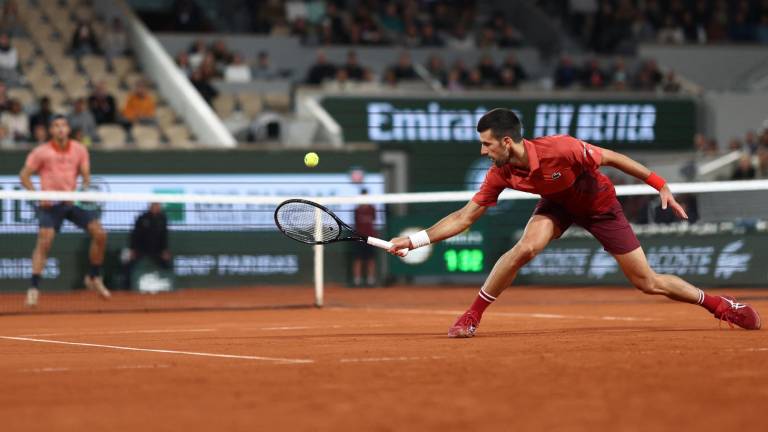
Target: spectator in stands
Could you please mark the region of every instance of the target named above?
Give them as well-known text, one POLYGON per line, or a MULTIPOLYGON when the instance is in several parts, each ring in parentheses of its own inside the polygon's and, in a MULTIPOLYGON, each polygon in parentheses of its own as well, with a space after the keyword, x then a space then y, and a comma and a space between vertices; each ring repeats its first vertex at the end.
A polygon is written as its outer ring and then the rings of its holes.
POLYGON ((93 114, 88 108, 86 99, 81 97, 76 99, 73 106, 73 111, 69 114, 68 119, 69 124, 72 130, 78 129, 82 135, 82 139, 77 140, 87 146, 96 141, 98 137, 97 130, 97 125, 93 114))
POLYGON ((681 85, 678 79, 674 70, 669 70, 664 77, 662 84, 662 90, 666 93, 677 93, 681 91, 681 85))
POLYGON ((70 48, 71 54, 77 57, 87 55, 100 54, 101 50, 94 31, 90 23, 85 22, 81 22, 76 27, 72 37, 70 48))
POLYGON ((384 32, 388 35, 390 39, 394 39, 395 37, 403 32, 405 28, 405 24, 400 16, 398 9, 398 3, 390 0, 385 6, 383 15, 379 17, 379 22, 384 32))
POLYGON ((757 154, 759 149, 759 140, 757 134, 754 130, 751 130, 746 133, 744 143, 744 149, 748 154, 753 155, 757 154))
POLYGON ((132 124, 139 123, 155 123, 155 116, 156 104, 154 96, 149 92, 146 84, 143 80, 139 80, 136 84, 134 90, 129 94, 122 112, 123 117, 132 124))
POLYGON ((0 33, 0 79, 5 83, 13 85, 17 83, 19 78, 18 71, 18 54, 16 48, 12 46, 10 37, 8 33, 2 32, 4 33, 0 33))
POLYGON ((477 68, 480 73, 481 79, 484 84, 489 85, 493 85, 497 83, 500 79, 499 72, 491 56, 487 54, 483 54, 477 66, 477 68))
POLYGON ((571 58, 567 56, 562 56, 554 73, 554 79, 555 87, 560 89, 573 87, 572 86, 577 82, 579 73, 577 69, 573 64, 571 58))
POLYGON ((188 55, 189 65, 191 70, 197 69, 202 63, 204 58, 208 51, 204 41, 201 39, 196 39, 192 44, 189 49, 188 55))
POLYGON ((413 80, 418 78, 415 70, 413 66, 410 54, 406 52, 402 52, 399 56, 396 64, 390 68, 394 74, 397 82, 405 80, 413 80))
POLYGON ((357 54, 354 50, 349 50, 347 53, 346 60, 342 68, 346 73, 348 78, 353 81, 363 81, 365 78, 365 69, 360 65, 357 54))
POLYGON ((387 87, 393 87, 391 88, 397 87, 398 81, 394 71, 392 68, 385 70, 385 71, 381 79, 383 85, 387 87))
POLYGON ((216 63, 225 65, 231 63, 233 60, 234 55, 229 49, 224 41, 219 39, 212 43, 209 51, 213 54, 216 63))
POLYGON ((459 51, 468 51, 475 48, 475 40, 471 33, 469 33, 463 23, 459 23, 455 28, 446 42, 447 47, 459 51))
POLYGON ((7 130, 7 138, 13 143, 24 143, 29 141, 30 137, 30 132, 29 119, 26 113, 23 112, 21 104, 17 99, 11 99, 9 105, 9 109, 0 115, 0 124, 7 130))
POLYGON ((54 114, 51 108, 50 97, 44 96, 39 99, 39 107, 37 112, 31 115, 30 120, 30 128, 34 129, 38 124, 42 124, 47 129, 54 114))
POLYGON ((110 63, 113 58, 126 55, 129 53, 128 37, 123 26, 122 20, 118 17, 114 17, 111 21, 108 29, 106 33, 103 37, 104 43, 104 53, 107 59, 110 63))
POLYGON ((518 81, 513 70, 505 67, 500 70, 499 77, 498 86, 507 89, 514 89, 518 87, 518 81))
POLYGON ((0 81, 0 112, 1 112, 8 109, 10 99, 7 92, 7 88, 6 84, 2 81, 0 81))
POLYGON ((252 71, 252 76, 254 79, 269 80, 279 78, 280 75, 278 70, 272 65, 270 57, 268 51, 260 51, 257 56, 256 64, 252 71))
POLYGON ((12 36, 18 36, 24 33, 23 20, 19 17, 18 6, 14 0, 7 0, 2 7, 2 14, 0 17, 0 30, 8 33, 12 36))
POLYGON ((160 203, 152 203, 147 211, 140 215, 135 221, 134 226, 130 234, 129 259, 126 265, 126 289, 130 289, 131 273, 139 261, 146 258, 151 260, 162 269, 170 269, 172 265, 172 257, 169 247, 168 237, 167 217, 160 203))
POLYGON ((439 82, 444 86, 447 85, 447 74, 442 57, 436 54, 432 54, 429 58, 427 62, 427 70, 433 78, 439 82))
POLYGON ((768 10, 764 10, 760 17, 760 21, 755 30, 755 40, 759 43, 764 44, 768 44, 768 10))
POLYGON ((437 33, 432 23, 431 22, 427 22, 423 24, 421 32, 421 41, 420 45, 424 47, 442 47, 446 44, 441 37, 437 33))
POLYGON ((176 0, 173 5, 174 17, 172 25, 172 30, 183 32, 198 32, 204 30, 205 26, 204 20, 202 12, 193 0, 176 0))
POLYGON ((88 98, 88 107, 92 114, 97 125, 114 123, 118 123, 116 104, 113 96, 107 92, 105 82, 99 82, 94 87, 93 93, 88 98))
POLYGON ((585 65, 582 72, 581 83, 585 89, 601 89, 605 87, 606 83, 606 78, 604 72, 603 72, 597 59, 590 59, 585 65))
POLYGON ((330 40, 327 42, 334 43, 341 43, 345 42, 347 33, 344 24, 344 20, 335 2, 326 2, 325 13, 321 20, 321 26, 327 29, 330 40))
POLYGON ((685 35, 683 29, 672 14, 668 14, 664 19, 664 25, 657 31, 657 42, 663 44, 681 44, 685 42, 685 35))
POLYGON ((186 76, 190 77, 193 69, 190 64, 189 55, 187 52, 181 52, 177 54, 175 61, 177 65, 186 76))
POLYGON ((485 86, 486 84, 484 80, 481 72, 479 68, 475 67, 469 71, 466 81, 464 83, 464 87, 468 89, 479 89, 485 86))
POLYGON ((499 47, 504 48, 511 48, 518 47, 523 45, 523 38, 516 28, 510 24, 506 24, 503 28, 501 35, 499 36, 498 43, 499 47))
POLYGON ((503 68, 507 68, 512 70, 514 74, 515 78, 515 85, 518 85, 527 79, 528 75, 522 65, 518 60, 514 53, 509 53, 505 58, 501 66, 503 68))
POLYGON ((198 91, 206 102, 211 106, 213 101, 218 94, 218 92, 215 87, 211 84, 209 79, 202 73, 201 69, 198 69, 193 72, 190 78, 191 83, 198 91))
POLYGON ((335 78, 336 74, 336 67, 328 61, 324 51, 318 50, 315 63, 310 67, 305 81, 307 84, 316 85, 322 84, 323 81, 335 78))
POLYGON ((739 160, 731 176, 731 180, 743 180, 754 179, 756 176, 756 171, 754 165, 753 167, 751 156, 744 154, 739 160))
POLYGON ((411 23, 406 24, 406 28, 404 34, 400 36, 399 43, 400 45, 407 48, 415 48, 421 46, 422 41, 422 37, 419 30, 414 22, 409 22, 411 23))
POLYGON ((0 148, 11 149, 16 148, 16 144, 15 144, 13 139, 7 128, 0 123, 0 148))
POLYGON ((452 68, 447 75, 445 87, 450 91, 460 91, 464 90, 463 81, 459 70, 455 68, 452 68))
POLYGON ((219 68, 214 56, 212 52, 207 52, 203 59, 203 60, 199 67, 197 68, 205 79, 210 80, 221 78, 222 76, 221 70, 219 68))
POLYGON ((252 73, 250 65, 245 63, 242 55, 238 53, 233 55, 231 63, 226 65, 224 71, 224 80, 228 82, 241 82, 239 83, 250 82, 252 79, 252 73))
POLYGON ((625 63, 623 59, 617 58, 614 63, 613 68, 611 72, 610 80, 611 89, 621 91, 628 89, 628 82, 629 78, 625 63))
POLYGON ((476 44, 476 48, 483 50, 494 49, 497 45, 497 36, 495 32, 492 28, 483 28, 480 32, 476 44))
POLYGON ((34 145, 39 145, 46 144, 50 139, 48 133, 48 129, 45 125, 41 124, 37 124, 32 130, 32 136, 34 145))
POLYGON ((636 76, 634 86, 635 89, 645 91, 654 91, 663 82, 663 76, 654 60, 645 60, 636 76))

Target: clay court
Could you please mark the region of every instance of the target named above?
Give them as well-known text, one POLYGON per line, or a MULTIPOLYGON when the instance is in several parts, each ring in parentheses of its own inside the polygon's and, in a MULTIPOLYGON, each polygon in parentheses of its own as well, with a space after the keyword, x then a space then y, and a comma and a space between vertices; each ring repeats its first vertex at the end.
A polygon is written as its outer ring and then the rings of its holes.
MULTIPOLYGON (((184 311, 84 313, 39 313, 0 316, 0 370, 4 387, 0 400, 4 431, 154 430, 558 430, 685 431, 760 430, 768 403, 768 341, 764 331, 733 330, 713 319, 702 309, 639 294, 630 288, 515 288, 507 292, 486 314, 475 339, 454 340, 444 337, 449 325, 475 295, 476 288, 328 289, 325 309, 298 306, 310 303, 310 288, 255 289, 230 292, 221 298, 221 308, 231 307, 250 297, 250 309, 200 311, 190 299, 184 311)), ((768 297, 760 290, 727 291, 763 311, 768 310, 768 297)), ((128 307, 136 295, 117 295, 113 308, 128 307)), ((2 301, 22 301, 9 295, 2 301)))

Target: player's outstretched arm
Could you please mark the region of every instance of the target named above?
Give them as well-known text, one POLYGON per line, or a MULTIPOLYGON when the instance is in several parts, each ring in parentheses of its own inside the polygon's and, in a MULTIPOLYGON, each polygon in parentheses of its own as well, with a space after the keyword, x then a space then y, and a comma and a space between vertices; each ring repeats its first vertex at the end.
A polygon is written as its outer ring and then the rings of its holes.
POLYGON ((640 163, 623 154, 606 149, 602 149, 602 156, 601 165, 614 167, 645 182, 655 188, 659 191, 662 207, 663 210, 670 206, 678 217, 685 219, 689 219, 682 206, 677 202, 672 193, 665 180, 640 163))
POLYGON ((23 186, 26 190, 34 191, 35 188, 30 177, 34 174, 34 170, 28 166, 25 165, 20 172, 19 176, 21 182, 23 186))
POLYGON ((435 243, 458 234, 465 230, 470 226, 485 213, 487 207, 481 206, 470 200, 464 207, 452 213, 445 217, 428 229, 408 237, 397 237, 390 240, 395 246, 388 252, 398 255, 397 251, 405 248, 412 249, 432 243, 435 243))

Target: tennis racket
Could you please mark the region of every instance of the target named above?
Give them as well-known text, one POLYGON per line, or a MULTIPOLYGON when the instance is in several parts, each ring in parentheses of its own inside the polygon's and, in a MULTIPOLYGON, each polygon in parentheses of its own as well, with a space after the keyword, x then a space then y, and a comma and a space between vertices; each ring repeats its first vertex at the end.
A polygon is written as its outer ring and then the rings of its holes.
MULTIPOLYGON (((371 236, 366 236, 356 231, 345 223, 329 209, 317 203, 301 199, 289 199, 278 205, 274 215, 275 223, 282 233, 294 240, 307 244, 320 245, 344 241, 360 241, 379 248, 388 249, 393 247, 393 243, 371 236)), ((408 253, 408 249, 401 249, 398 253, 402 256, 408 253)))

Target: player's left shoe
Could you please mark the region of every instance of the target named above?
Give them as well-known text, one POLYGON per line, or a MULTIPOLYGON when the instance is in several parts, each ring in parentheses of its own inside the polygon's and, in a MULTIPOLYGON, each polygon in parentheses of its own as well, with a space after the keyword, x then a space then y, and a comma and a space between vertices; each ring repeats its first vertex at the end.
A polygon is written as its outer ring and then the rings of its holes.
POLYGON ((479 325, 480 318, 475 310, 468 310, 457 319, 453 326, 449 328, 448 335, 449 338, 468 338, 473 337, 476 330, 479 325))
POLYGON ((99 276, 96 277, 86 276, 84 281, 85 285, 88 290, 96 291, 102 298, 107 299, 111 299, 111 294, 104 284, 103 279, 99 276))
POLYGON ((756 310, 751 306, 743 303, 739 303, 732 297, 726 297, 722 296, 723 300, 714 312, 714 316, 719 319, 728 323, 732 328, 734 324, 742 328, 749 330, 757 330, 761 328, 761 322, 760 317, 756 310))

